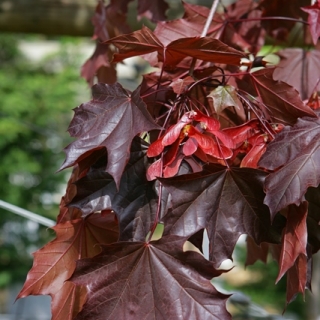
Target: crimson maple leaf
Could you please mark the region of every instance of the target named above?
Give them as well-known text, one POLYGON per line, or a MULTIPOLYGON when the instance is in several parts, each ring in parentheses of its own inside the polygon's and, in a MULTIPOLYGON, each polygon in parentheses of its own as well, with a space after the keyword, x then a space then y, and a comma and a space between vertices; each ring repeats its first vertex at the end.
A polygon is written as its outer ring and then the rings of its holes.
POLYGON ((184 319, 222 319, 226 320, 231 318, 225 307, 227 296, 218 292, 209 281, 214 277, 220 275, 223 271, 215 269, 212 263, 206 260, 201 254, 191 251, 182 252, 184 238, 169 236, 149 243, 141 242, 123 242, 104 246, 102 253, 92 259, 85 259, 77 262, 77 269, 70 280, 75 283, 90 288, 87 301, 81 313, 77 316, 75 320, 94 319, 98 320, 111 319, 154 319, 158 320, 183 318, 184 319))
POLYGON ((119 49, 119 53, 114 55, 114 62, 118 62, 130 57, 154 52, 158 52, 158 60, 169 66, 173 66, 179 63, 184 58, 189 56, 198 59, 219 63, 239 65, 241 58, 245 57, 245 54, 232 48, 218 40, 207 37, 191 37, 178 39, 171 42, 166 45, 162 44, 155 34, 148 27, 143 27, 142 29, 129 34, 116 37, 105 42, 109 44, 111 43, 119 49))
POLYGON ((86 298, 86 290, 84 287, 76 288, 74 284, 67 281, 75 269, 76 265, 76 260, 82 257, 92 257, 98 254, 101 250, 99 244, 107 244, 118 240, 118 228, 113 212, 103 216, 100 214, 93 214, 84 219, 77 219, 72 221, 68 221, 57 225, 53 228, 57 234, 56 238, 34 254, 34 261, 32 269, 29 272, 25 283, 17 298, 21 298, 30 295, 50 295, 52 298, 52 314, 54 314, 56 320, 72 320, 75 315, 80 311, 86 298), (68 304, 68 301, 73 303, 68 304))
POLYGON ((307 258, 305 254, 300 254, 296 260, 293 266, 288 270, 287 275, 287 284, 286 303, 288 304, 294 300, 296 296, 299 292, 304 294, 306 288, 307 289, 311 290, 311 260, 307 258))
POLYGON ((272 216, 290 204, 295 204, 299 206, 303 200, 308 187, 317 187, 320 182, 320 174, 319 170, 320 164, 320 118, 316 119, 308 117, 298 119, 296 124, 292 127, 287 126, 277 135, 273 141, 268 144, 266 151, 259 162, 259 166, 274 171, 266 178, 265 185, 266 195, 264 203, 268 205, 272 216))
POLYGON ((65 148, 66 155, 66 159, 60 170, 75 164, 87 156, 89 152, 105 147, 108 152, 108 162, 105 170, 112 175, 118 187, 121 176, 130 155, 130 147, 132 140, 137 134, 154 129, 159 129, 148 112, 144 103, 140 97, 138 88, 131 94, 127 91, 118 83, 113 85, 101 84, 97 84, 92 87, 92 92, 93 96, 92 100, 79 106, 75 110, 75 114, 68 129, 70 135, 78 139, 65 148))
POLYGON ((290 205, 287 215, 286 228, 285 226, 282 242, 281 252, 279 260, 279 265, 280 269, 277 278, 276 283, 280 280, 285 273, 293 266, 299 255, 303 255, 307 256, 307 226, 306 222, 308 209, 308 203, 305 201, 298 207, 294 205, 290 205))
POLYGON ((164 233, 182 236, 187 238, 201 229, 207 228, 210 244, 210 258, 217 267, 226 259, 230 259, 236 242, 241 234, 248 234, 259 244, 263 241, 277 242, 281 236, 271 227, 269 212, 266 206, 262 204, 264 199, 263 184, 266 174, 258 170, 247 168, 235 168, 231 169, 210 165, 205 167, 203 172, 169 179, 160 179, 164 186, 172 196, 172 207, 162 219, 165 227, 164 233))

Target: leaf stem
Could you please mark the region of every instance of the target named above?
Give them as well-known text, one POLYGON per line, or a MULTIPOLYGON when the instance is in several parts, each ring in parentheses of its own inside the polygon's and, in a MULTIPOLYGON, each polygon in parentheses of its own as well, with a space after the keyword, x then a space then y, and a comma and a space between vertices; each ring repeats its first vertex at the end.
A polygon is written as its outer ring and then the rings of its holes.
POLYGON ((267 133, 271 136, 272 140, 275 138, 274 133, 271 131, 270 130, 263 120, 256 111, 255 109, 250 103, 247 98, 242 95, 239 95, 239 97, 243 99, 243 100, 247 105, 253 112, 261 124, 264 128, 267 133))

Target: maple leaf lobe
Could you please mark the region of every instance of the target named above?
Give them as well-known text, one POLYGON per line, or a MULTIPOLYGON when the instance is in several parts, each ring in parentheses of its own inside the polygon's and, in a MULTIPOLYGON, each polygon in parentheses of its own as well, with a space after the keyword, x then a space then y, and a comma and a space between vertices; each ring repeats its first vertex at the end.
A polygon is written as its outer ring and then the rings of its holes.
POLYGON ((177 319, 181 317, 185 319, 231 319, 225 307, 225 302, 228 296, 220 293, 214 288, 210 281, 214 277, 220 275, 223 271, 214 269, 211 262, 204 259, 199 253, 190 251, 183 252, 182 247, 184 242, 183 238, 170 236, 147 244, 143 242, 128 242, 116 243, 105 247, 100 255, 92 259, 80 260, 77 264, 77 269, 71 279, 74 283, 89 286, 88 299, 81 313, 75 319, 82 320, 90 318, 100 320, 108 318, 123 319, 177 319))
POLYGON ((108 162, 105 170, 112 175, 118 186, 125 166, 129 158, 131 142, 136 135, 142 132, 155 129, 159 129, 148 112, 144 103, 140 97, 140 93, 139 88, 130 94, 118 83, 113 85, 101 84, 94 85, 92 89, 93 96, 92 100, 79 106, 75 110, 75 115, 71 122, 68 130, 73 137, 78 139, 65 148, 66 155, 66 159, 60 170, 73 165, 79 161, 81 157, 85 157, 87 152, 95 150, 102 147, 106 148, 108 152, 108 162))

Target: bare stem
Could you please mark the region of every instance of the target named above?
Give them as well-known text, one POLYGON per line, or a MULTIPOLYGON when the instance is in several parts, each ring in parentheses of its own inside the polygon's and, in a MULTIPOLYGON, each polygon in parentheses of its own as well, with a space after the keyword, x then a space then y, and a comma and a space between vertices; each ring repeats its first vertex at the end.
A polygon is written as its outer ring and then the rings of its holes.
POLYGON ((216 11, 220 0, 214 0, 212 4, 212 6, 206 21, 206 23, 204 27, 202 32, 201 37, 205 37, 206 36, 208 31, 214 15, 216 11))
MULTIPOLYGON (((206 23, 201 34, 201 37, 205 37, 207 34, 211 23, 214 15, 216 11, 220 0, 214 0, 211 7, 209 14, 207 18, 206 23)), ((192 76, 197 59, 195 58, 193 58, 190 69, 189 75, 192 76)))

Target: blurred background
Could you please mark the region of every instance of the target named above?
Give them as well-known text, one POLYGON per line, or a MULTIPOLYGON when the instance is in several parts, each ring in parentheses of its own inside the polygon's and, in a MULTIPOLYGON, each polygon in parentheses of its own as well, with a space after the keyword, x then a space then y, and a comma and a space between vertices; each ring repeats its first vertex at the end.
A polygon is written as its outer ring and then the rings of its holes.
MULTIPOLYGON (((64 192, 70 170, 56 173, 64 159, 63 149, 71 140, 66 130, 73 115, 72 109, 90 99, 90 90, 85 80, 80 77, 80 67, 93 52, 95 43, 91 39, 93 31, 91 20, 96 4, 96 0, 0 0, 0 200, 54 220, 57 216, 60 199, 64 192)), ((54 232, 45 226, 0 208, 0 320, 51 320, 50 307, 50 296, 30 297, 14 302, 32 265, 32 253, 54 238, 54 232)), ((286 278, 282 279, 276 286, 274 283, 279 269, 271 257, 266 265, 260 261, 244 270, 246 250, 243 236, 237 246, 234 257, 235 268, 215 284, 222 290, 229 292, 237 292, 229 303, 229 309, 234 315, 234 319, 303 319, 314 320, 319 319, 314 313, 314 304, 320 303, 311 299, 307 292, 305 303, 300 295, 287 309, 286 313, 281 317, 285 304, 286 278)), ((120 82, 128 89, 135 88, 140 60, 134 59, 119 67, 120 82)), ((182 11, 180 0, 170 0, 171 17, 181 15, 182 11)), ((136 23, 135 0, 130 11, 129 22, 135 29, 144 22, 136 23)), ((185 1, 210 6, 212 1, 185 1)))

